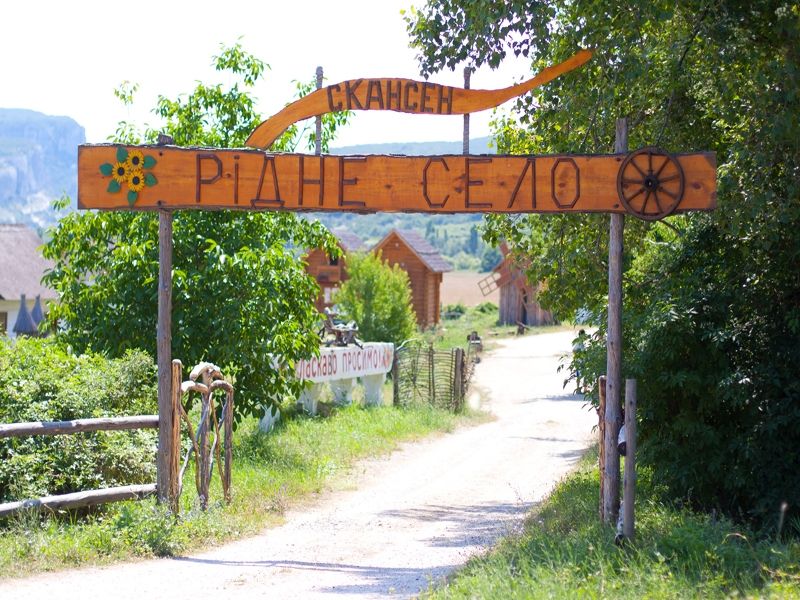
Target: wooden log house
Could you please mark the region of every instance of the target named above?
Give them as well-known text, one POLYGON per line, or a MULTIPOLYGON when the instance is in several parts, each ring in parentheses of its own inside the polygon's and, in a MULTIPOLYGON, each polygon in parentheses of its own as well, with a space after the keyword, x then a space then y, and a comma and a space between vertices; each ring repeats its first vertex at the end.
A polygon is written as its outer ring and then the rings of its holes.
MULTIPOLYGON (((307 272, 315 278, 320 288, 320 293, 315 302, 316 308, 321 312, 333 306, 333 295, 343 281, 347 280, 347 275, 344 255, 339 258, 331 258, 321 249, 312 249, 306 257, 307 267, 307 272)), ((331 232, 338 239, 339 245, 344 254, 367 250, 364 243, 358 236, 345 229, 336 229, 331 232)))
POLYGON ((451 266, 425 238, 415 231, 394 229, 373 247, 373 252, 380 252, 384 260, 391 265, 398 265, 408 273, 412 295, 412 302, 418 324, 422 329, 438 324, 440 317, 440 289, 444 273, 452 270, 451 266))

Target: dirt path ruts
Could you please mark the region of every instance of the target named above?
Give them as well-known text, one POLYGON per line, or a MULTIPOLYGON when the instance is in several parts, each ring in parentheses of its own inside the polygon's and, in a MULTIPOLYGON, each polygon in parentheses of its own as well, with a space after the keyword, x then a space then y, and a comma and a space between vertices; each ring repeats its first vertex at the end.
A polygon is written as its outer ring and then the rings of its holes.
POLYGON ((198 555, 62 572, 0 583, 0 598, 170 598, 350 598, 409 597, 464 563, 471 556, 486 549, 502 535, 517 528, 532 504, 540 500, 578 459, 589 443, 589 436, 596 417, 584 407, 582 399, 564 393, 556 369, 559 355, 569 351, 572 332, 561 332, 501 341, 477 368, 475 383, 490 395, 489 409, 498 417, 495 421, 415 444, 407 444, 389 457, 360 463, 355 476, 355 490, 323 495, 316 505, 289 512, 285 524, 256 536, 198 555))

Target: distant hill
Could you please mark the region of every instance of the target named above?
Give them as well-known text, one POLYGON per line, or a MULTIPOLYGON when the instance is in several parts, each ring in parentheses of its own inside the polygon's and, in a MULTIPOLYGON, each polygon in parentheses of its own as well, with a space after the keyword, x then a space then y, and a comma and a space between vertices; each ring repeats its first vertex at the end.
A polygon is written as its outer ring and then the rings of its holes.
POLYGON ((55 214, 50 207, 51 201, 65 194, 74 199, 77 194, 77 146, 85 142, 85 130, 70 117, 50 116, 24 109, 0 109, 0 223, 24 223, 40 230, 56 221, 59 215, 55 214))
MULTIPOLYGON (((463 146, 462 141, 454 142, 445 142, 435 141, 433 142, 415 142, 370 144, 347 146, 331 148, 330 153, 339 155, 346 154, 397 154, 414 156, 425 155, 452 154, 462 154, 463 146)), ((491 137, 470 138, 470 154, 496 154, 496 148, 490 147, 491 137)))

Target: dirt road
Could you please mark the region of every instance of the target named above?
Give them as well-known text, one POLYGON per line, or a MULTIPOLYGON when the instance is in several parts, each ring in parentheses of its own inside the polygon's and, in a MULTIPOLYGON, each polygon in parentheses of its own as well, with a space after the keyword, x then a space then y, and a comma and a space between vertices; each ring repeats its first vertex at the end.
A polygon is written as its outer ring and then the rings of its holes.
POLYGON ((112 598, 118 599, 165 598, 352 598, 407 597, 415 594, 490 546, 500 536, 518 528, 527 510, 544 496, 576 461, 589 443, 590 430, 597 418, 583 406, 583 400, 565 393, 556 370, 559 356, 570 349, 571 332, 560 332, 503 341, 477 368, 475 383, 490 395, 488 406, 497 420, 403 448, 389 457, 363 463, 355 475, 354 490, 325 495, 317 505, 289 513, 284 525, 257 536, 198 555, 58 573, 0 583, 0 598, 112 598))

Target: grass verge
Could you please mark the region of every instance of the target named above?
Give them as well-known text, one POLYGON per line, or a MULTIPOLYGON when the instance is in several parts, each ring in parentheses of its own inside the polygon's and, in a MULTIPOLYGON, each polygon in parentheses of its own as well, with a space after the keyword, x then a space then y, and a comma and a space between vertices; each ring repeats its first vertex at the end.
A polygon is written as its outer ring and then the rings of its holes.
POLYGON ((614 531, 598 523, 598 480, 595 455, 587 457, 578 470, 560 483, 549 498, 530 517, 522 534, 504 540, 489 554, 472 560, 447 583, 426 593, 423 597, 433 600, 449 598, 704 598, 752 597, 800 598, 800 543, 797 539, 784 541, 761 537, 724 519, 717 519, 662 502, 647 473, 641 473, 637 499, 637 528, 635 541, 620 548, 613 544, 614 531))
POLYGON ((278 522, 287 507, 322 491, 335 482, 345 481, 344 476, 357 459, 389 453, 401 441, 414 440, 435 432, 450 431, 460 424, 479 421, 485 417, 475 414, 457 415, 428 407, 364 409, 355 406, 337 410, 328 418, 310 417, 288 411, 273 433, 259 433, 256 421, 245 422, 236 432, 233 478, 234 501, 228 506, 220 504, 221 492, 217 478, 212 485, 210 510, 204 512, 199 510, 193 485, 193 474, 186 472, 181 515, 177 520, 151 500, 110 504, 90 516, 47 518, 32 514, 17 517, 0 530, 0 577, 12 577, 89 564, 103 564, 135 557, 176 554, 256 533, 267 525, 278 522))

